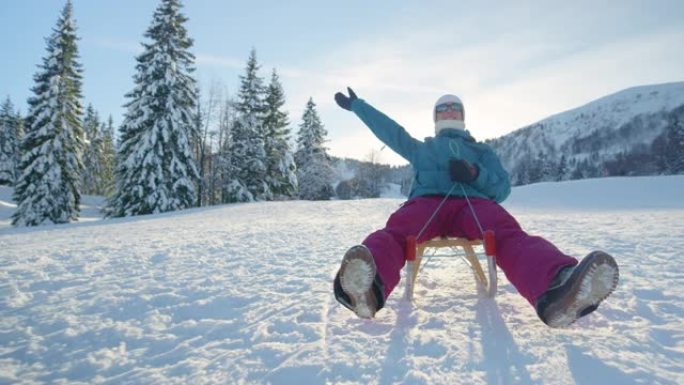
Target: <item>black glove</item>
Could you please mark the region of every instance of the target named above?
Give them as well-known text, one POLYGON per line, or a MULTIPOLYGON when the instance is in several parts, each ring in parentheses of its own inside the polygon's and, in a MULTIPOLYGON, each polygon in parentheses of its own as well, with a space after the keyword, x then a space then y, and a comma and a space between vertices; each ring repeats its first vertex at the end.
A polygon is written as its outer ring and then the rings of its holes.
POLYGON ((466 183, 470 183, 476 179, 479 173, 479 171, 477 167, 462 159, 451 158, 449 161, 449 173, 451 180, 455 182, 466 183))
POLYGON ((354 92, 350 87, 347 87, 348 93, 349 93, 349 97, 340 92, 336 93, 334 97, 337 104, 342 108, 351 111, 351 105, 353 101, 357 99, 357 95, 354 92))

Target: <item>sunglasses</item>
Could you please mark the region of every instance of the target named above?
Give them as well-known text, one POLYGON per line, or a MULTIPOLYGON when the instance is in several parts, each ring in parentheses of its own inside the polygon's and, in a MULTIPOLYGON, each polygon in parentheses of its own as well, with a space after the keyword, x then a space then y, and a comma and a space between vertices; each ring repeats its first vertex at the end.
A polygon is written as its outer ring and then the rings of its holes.
POLYGON ((463 107, 461 104, 457 103, 442 103, 444 104, 440 104, 435 107, 435 112, 439 113, 449 111, 457 111, 461 112, 463 111, 463 107))

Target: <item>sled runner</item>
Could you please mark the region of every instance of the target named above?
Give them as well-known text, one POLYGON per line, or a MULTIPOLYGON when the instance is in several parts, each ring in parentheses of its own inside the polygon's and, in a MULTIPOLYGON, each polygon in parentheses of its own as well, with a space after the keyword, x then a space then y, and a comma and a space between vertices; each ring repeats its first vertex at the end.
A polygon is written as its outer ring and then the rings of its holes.
POLYGON ((493 232, 485 231, 483 235, 484 241, 480 240, 470 240, 463 238, 437 238, 418 244, 417 245, 415 236, 407 238, 407 262, 405 268, 405 298, 409 301, 413 301, 413 294, 416 280, 424 254, 427 249, 433 249, 450 248, 455 256, 460 254, 464 259, 471 269, 474 275, 478 292, 484 293, 488 297, 493 298, 497 290, 497 276, 495 255, 494 236, 493 232), (483 244, 488 266, 486 275, 475 251, 475 247, 483 244), (462 249, 463 254, 459 249, 462 249))

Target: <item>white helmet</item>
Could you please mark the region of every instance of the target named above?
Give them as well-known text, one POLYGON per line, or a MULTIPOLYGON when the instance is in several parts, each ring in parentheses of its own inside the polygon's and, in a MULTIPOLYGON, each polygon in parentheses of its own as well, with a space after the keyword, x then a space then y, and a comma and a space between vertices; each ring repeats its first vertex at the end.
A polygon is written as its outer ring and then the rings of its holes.
POLYGON ((465 114, 462 101, 459 97, 451 94, 446 94, 439 98, 435 104, 433 111, 433 119, 435 123, 435 134, 437 135, 442 130, 448 128, 464 130, 465 128, 464 118, 465 114), (449 111, 450 110, 461 113, 456 113, 448 114, 448 116, 438 118, 438 113, 449 111))

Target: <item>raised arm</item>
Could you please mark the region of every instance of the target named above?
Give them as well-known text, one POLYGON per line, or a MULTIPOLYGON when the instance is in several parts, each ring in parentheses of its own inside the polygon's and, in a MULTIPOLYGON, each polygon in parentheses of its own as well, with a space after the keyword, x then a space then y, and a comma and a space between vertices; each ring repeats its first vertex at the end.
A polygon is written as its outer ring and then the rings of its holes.
POLYGON ((335 95, 335 99, 338 105, 343 108, 352 111, 369 127, 376 137, 401 156, 411 162, 418 146, 422 143, 409 135, 403 127, 390 118, 367 103, 363 100, 358 98, 351 88, 348 88, 349 94, 349 98, 340 92, 335 95))

